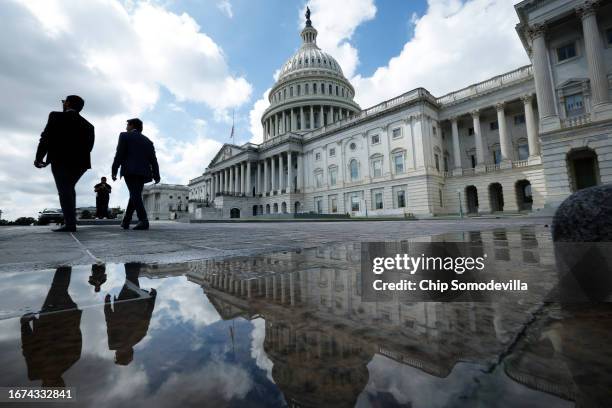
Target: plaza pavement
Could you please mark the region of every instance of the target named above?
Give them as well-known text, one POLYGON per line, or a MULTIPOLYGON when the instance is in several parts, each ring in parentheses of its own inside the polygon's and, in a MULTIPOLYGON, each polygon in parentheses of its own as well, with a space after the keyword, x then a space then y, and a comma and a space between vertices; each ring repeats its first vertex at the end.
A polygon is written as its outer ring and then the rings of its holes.
POLYGON ((515 217, 513 218, 489 219, 394 221, 297 222, 265 222, 213 223, 192 224, 173 222, 152 222, 150 231, 125 231, 116 225, 81 226, 75 234, 53 233, 48 226, 23 227, 0 227, 0 271, 29 271, 51 268, 61 265, 83 265, 97 262, 112 263, 136 262, 153 263, 173 263, 201 259, 261 254, 284 250, 312 247, 335 243, 373 241, 388 241, 422 237, 449 232, 487 230, 498 228, 514 228, 524 225, 550 225, 550 218, 515 217))

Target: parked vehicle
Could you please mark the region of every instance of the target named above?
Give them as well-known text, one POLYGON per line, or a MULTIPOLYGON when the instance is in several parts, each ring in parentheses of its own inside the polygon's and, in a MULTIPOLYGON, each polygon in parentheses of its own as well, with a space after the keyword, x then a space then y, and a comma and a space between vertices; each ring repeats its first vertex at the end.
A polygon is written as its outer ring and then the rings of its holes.
POLYGON ((63 213, 61 209, 45 209, 39 213, 38 223, 41 225, 47 225, 53 222, 58 223, 64 223, 64 218, 63 213))

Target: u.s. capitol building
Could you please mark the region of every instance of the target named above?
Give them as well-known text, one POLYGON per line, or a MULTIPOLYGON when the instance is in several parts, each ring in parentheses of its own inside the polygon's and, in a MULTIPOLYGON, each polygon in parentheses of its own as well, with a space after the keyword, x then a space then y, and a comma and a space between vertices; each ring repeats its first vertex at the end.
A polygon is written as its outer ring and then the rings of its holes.
POLYGON ((317 31, 308 17, 301 33, 302 47, 281 67, 280 74, 269 95, 270 105, 262 115, 263 139, 262 144, 224 145, 202 175, 190 181, 190 211, 193 218, 246 217, 296 213, 347 214, 358 216, 428 216, 459 213, 532 212, 547 208, 553 209, 572 192, 585 187, 612 182, 612 101, 610 91, 612 68, 612 3, 588 0, 524 0, 515 6, 520 21, 516 29, 532 64, 439 97, 421 87, 364 110, 354 101, 355 91, 335 59, 317 46, 317 31))

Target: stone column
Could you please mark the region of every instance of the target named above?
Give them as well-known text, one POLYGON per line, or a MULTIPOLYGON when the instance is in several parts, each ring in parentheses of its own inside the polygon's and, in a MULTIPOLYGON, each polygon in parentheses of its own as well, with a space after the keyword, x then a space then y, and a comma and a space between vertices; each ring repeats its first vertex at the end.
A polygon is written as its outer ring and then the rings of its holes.
POLYGON ((245 196, 247 192, 246 187, 246 163, 242 162, 240 166, 240 171, 241 175, 240 182, 241 182, 240 189, 241 194, 245 194, 245 196))
POLYGON ((461 175, 462 171, 461 158, 461 154, 459 137, 458 124, 458 117, 452 117, 451 120, 452 135, 453 149, 454 166, 453 175, 461 175))
POLYGON ((480 123, 479 110, 475 110, 471 112, 473 120, 473 126, 475 139, 475 143, 477 156, 477 166, 484 166, 484 148, 481 129, 480 123))
POLYGON ((269 169, 268 160, 266 159, 264 159, 264 184, 263 182, 264 188, 264 195, 269 192, 269 169))
POLYGON ((251 162, 247 160, 246 167, 246 188, 245 186, 247 196, 252 196, 251 177, 251 162))
POLYGON ((228 190, 230 193, 234 193, 234 166, 231 166, 229 169, 229 190, 228 190))
POLYGON ((300 109, 300 123, 299 130, 304 130, 305 128, 304 111, 303 106, 301 106, 300 109))
POLYGON ((309 106, 310 110, 310 124, 309 129, 314 129, 314 106, 312 105, 309 106))
POLYGON ((590 82, 592 109, 594 114, 604 118, 608 118, 612 117, 612 108, 609 98, 609 86, 606 68, 603 55, 603 46, 600 31, 598 26, 596 9, 599 3, 598 1, 589 0, 577 9, 577 14, 581 18, 584 38, 586 60, 588 64, 588 69, 590 82))
POLYGON ((290 125, 291 131, 293 131, 297 130, 296 123, 296 116, 295 109, 293 108, 291 108, 290 113, 290 125))
POLYGON ((281 113, 281 134, 287 133, 286 132, 285 113, 284 109, 281 113))
POLYGON ((297 189, 301 192, 303 192, 303 154, 299 153, 298 152, 297 159, 297 189))
POLYGON ((278 155, 279 159, 279 172, 278 170, 279 176, 279 190, 283 190, 285 188, 284 173, 284 162, 283 155, 282 153, 278 155))
POLYGON ((529 155, 530 159, 539 156, 540 153, 538 137, 538 133, 533 109, 533 105, 532 101, 533 99, 532 95, 526 95, 521 98, 524 104, 524 109, 529 150, 529 155))
POLYGON ((276 161, 275 156, 272 156, 271 159, 271 189, 273 193, 277 188, 276 179, 276 161))
POLYGON ((293 179, 292 158, 292 152, 288 150, 287 155, 287 164, 288 168, 287 177, 287 192, 290 193, 293 191, 293 179))
POLYGON ((502 157, 502 167, 508 167, 509 164, 511 168, 512 152, 512 148, 507 131, 505 111, 505 104, 503 103, 496 104, 498 127, 501 153, 502 157))
POLYGON ((227 169, 226 167, 224 176, 225 182, 225 192, 229 192, 230 182, 230 176, 229 178, 230 171, 228 167, 227 169))
POLYGON ((262 191, 262 185, 263 187, 262 178, 262 164, 260 160, 258 163, 257 161, 257 168, 256 187, 256 193, 261 195, 262 191))
POLYGON ((540 120, 540 126, 542 131, 548 131, 560 128, 560 121, 556 110, 553 89, 552 81, 550 77, 547 48, 545 36, 545 26, 538 24, 530 28, 529 33, 532 40, 532 58, 534 75, 538 104, 538 109, 540 120))

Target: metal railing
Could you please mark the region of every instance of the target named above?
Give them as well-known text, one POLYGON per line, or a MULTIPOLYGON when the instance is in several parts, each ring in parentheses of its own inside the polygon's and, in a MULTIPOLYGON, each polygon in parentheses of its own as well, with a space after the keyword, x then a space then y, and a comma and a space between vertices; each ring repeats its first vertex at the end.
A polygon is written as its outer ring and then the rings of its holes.
POLYGON ((526 167, 529 165, 528 160, 518 160, 520 161, 516 161, 512 162, 512 167, 515 168, 519 168, 526 167))

